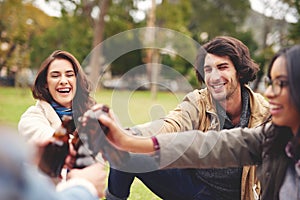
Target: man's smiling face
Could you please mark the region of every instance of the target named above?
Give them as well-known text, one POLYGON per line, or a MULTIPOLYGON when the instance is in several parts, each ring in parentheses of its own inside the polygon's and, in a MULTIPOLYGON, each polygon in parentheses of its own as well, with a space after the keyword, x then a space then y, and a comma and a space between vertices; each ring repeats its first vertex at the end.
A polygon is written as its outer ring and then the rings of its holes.
POLYGON ((205 82, 207 86, 208 89, 212 95, 215 100, 219 101, 223 101, 235 96, 234 94, 240 89, 240 83, 238 79, 237 72, 232 62, 229 58, 228 56, 219 56, 212 54, 208 53, 205 58, 204 66, 204 70, 205 82))

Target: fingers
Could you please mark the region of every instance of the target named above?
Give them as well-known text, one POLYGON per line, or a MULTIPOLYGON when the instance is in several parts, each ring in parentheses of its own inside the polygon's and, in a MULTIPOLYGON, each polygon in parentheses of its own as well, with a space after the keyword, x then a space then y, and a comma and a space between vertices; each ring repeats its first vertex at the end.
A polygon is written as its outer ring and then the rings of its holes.
POLYGON ((92 157, 93 152, 87 147, 82 145, 78 150, 78 156, 76 160, 76 166, 81 167, 79 168, 85 167, 91 165, 95 163, 95 160, 93 156, 92 157))
POLYGON ((69 169, 73 168, 74 165, 76 160, 76 157, 74 157, 70 155, 68 155, 65 160, 65 164, 64 167, 69 169))
POLYGON ((93 164, 96 162, 94 158, 90 156, 85 156, 87 157, 78 158, 76 159, 76 163, 75 163, 77 167, 81 167, 80 168, 92 165, 93 164))
POLYGON ((103 115, 99 117, 100 122, 106 126, 109 130, 107 135, 108 142, 116 148, 120 150, 124 150, 124 145, 126 145, 128 136, 128 133, 114 121, 109 117, 104 115, 103 115))
MULTIPOLYGON (((123 129, 114 119, 115 118, 105 115, 101 115, 100 117, 99 115, 99 120, 104 126, 108 127, 109 131, 109 133, 113 133, 113 135, 117 135, 121 134, 124 130, 123 129)), ((110 135, 112 134, 108 134, 108 136, 110 135)), ((113 113, 112 114, 113 116, 113 113)))
POLYGON ((81 145, 78 150, 77 154, 80 156, 90 156, 94 153, 87 147, 89 146, 83 145, 81 145))
MULTIPOLYGON (((97 104, 93 106, 92 105, 91 109, 90 109, 84 113, 82 117, 80 117, 79 121, 80 121, 82 126, 86 126, 88 118, 91 116, 95 115, 95 112, 101 110, 106 113, 107 113, 110 118, 115 122, 119 124, 118 121, 117 117, 115 115, 111 109, 109 109, 109 107, 104 104, 97 104)), ((103 114, 100 114, 98 120, 99 120, 101 115, 103 114)))
POLYGON ((91 110, 95 111, 100 110, 104 107, 106 106, 103 104, 97 104, 93 106, 92 106, 91 110))
POLYGON ((111 132, 114 128, 115 129, 113 121, 111 118, 105 115, 100 115, 99 117, 99 121, 104 125, 110 129, 111 132))
POLYGON ((96 164, 91 165, 88 167, 81 169, 74 169, 69 172, 67 176, 68 179, 75 178, 83 178, 87 180, 93 184, 97 191, 100 198, 104 196, 104 191, 106 183, 107 173, 103 165, 99 163, 94 163, 96 164))
POLYGON ((72 143, 70 143, 69 148, 69 153, 66 158, 65 160, 65 164, 64 166, 69 169, 73 168, 73 167, 75 163, 77 153, 72 143))
POLYGON ((77 154, 77 153, 72 143, 70 143, 69 147, 69 151, 70 155, 75 157, 77 154))
POLYGON ((108 113, 108 116, 119 125, 121 124, 118 118, 115 114, 111 108, 108 113))
POLYGON ((89 117, 97 111, 100 110, 102 110, 106 112, 107 111, 109 111, 109 109, 106 105, 102 104, 97 104, 93 106, 90 109, 84 113, 82 117, 80 117, 79 121, 81 122, 82 126, 86 126, 87 121, 89 117))

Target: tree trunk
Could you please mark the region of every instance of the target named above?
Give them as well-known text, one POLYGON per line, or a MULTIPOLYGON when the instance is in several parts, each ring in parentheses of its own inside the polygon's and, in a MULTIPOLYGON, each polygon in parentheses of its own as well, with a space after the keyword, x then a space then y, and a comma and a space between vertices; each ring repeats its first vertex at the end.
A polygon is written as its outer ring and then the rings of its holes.
MULTIPOLYGON (((158 54, 157 49, 150 48, 146 50, 146 66, 148 79, 150 83, 151 95, 152 99, 155 99, 157 95, 157 90, 158 90, 157 86, 158 72, 159 72, 158 68, 159 68, 157 61, 159 60, 158 58, 158 54)), ((152 5, 150 9, 148 14, 147 25, 148 28, 154 28, 155 26, 156 14, 155 16, 156 8, 156 1, 152 0, 152 5)), ((146 40, 149 44, 153 44, 155 39, 155 31, 156 30, 152 29, 146 32, 146 40)))
POLYGON ((110 4, 110 0, 100 0, 99 3, 100 12, 99 13, 98 19, 95 20, 94 34, 93 43, 93 50, 91 53, 90 68, 91 68, 89 76, 90 80, 93 85, 92 86, 94 90, 98 88, 101 88, 101 84, 98 84, 98 81, 104 70, 103 68, 104 58, 102 54, 102 47, 98 45, 103 41, 104 35, 105 22, 104 19, 106 14, 107 14, 110 4))

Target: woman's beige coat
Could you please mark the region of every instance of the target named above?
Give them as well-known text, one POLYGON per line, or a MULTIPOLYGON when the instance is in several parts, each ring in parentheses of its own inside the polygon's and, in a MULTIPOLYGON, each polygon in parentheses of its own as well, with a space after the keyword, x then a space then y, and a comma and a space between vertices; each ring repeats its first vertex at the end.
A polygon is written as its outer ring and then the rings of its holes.
POLYGON ((39 100, 38 100, 35 105, 28 108, 23 114, 20 119, 18 126, 19 133, 23 135, 29 142, 34 141, 42 141, 51 138, 57 128, 61 125, 61 121, 59 117, 55 111, 49 103, 45 101, 39 100))

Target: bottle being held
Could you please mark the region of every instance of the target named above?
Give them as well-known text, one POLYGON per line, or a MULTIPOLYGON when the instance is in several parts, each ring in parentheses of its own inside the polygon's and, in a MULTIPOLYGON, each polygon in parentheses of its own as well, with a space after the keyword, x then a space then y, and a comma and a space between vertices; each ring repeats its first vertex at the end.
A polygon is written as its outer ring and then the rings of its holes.
POLYGON ((85 143, 86 147, 91 150, 95 157, 100 151, 104 158, 109 161, 110 165, 117 167, 119 167, 129 159, 129 152, 121 151, 112 146, 106 139, 106 135, 109 129, 97 120, 100 115, 107 115, 110 107, 104 106, 99 109, 94 111, 89 109, 85 114, 87 118, 85 127, 79 124, 78 130, 78 134, 84 144, 85 143))
POLYGON ((76 156, 74 164, 73 163, 73 168, 77 168, 81 169, 96 163, 96 161, 95 157, 93 153, 90 149, 88 145, 88 138, 84 137, 83 134, 80 138, 79 136, 77 128, 73 133, 73 137, 71 141, 72 144, 77 153, 76 156))
POLYGON ((69 144, 70 134, 72 134, 72 131, 74 124, 73 120, 71 116, 64 115, 62 118, 62 125, 57 129, 53 135, 53 140, 50 142, 45 146, 41 156, 41 159, 39 163, 39 168, 45 173, 51 177, 60 177, 61 171, 64 165, 65 161, 66 158, 69 153, 69 144))

